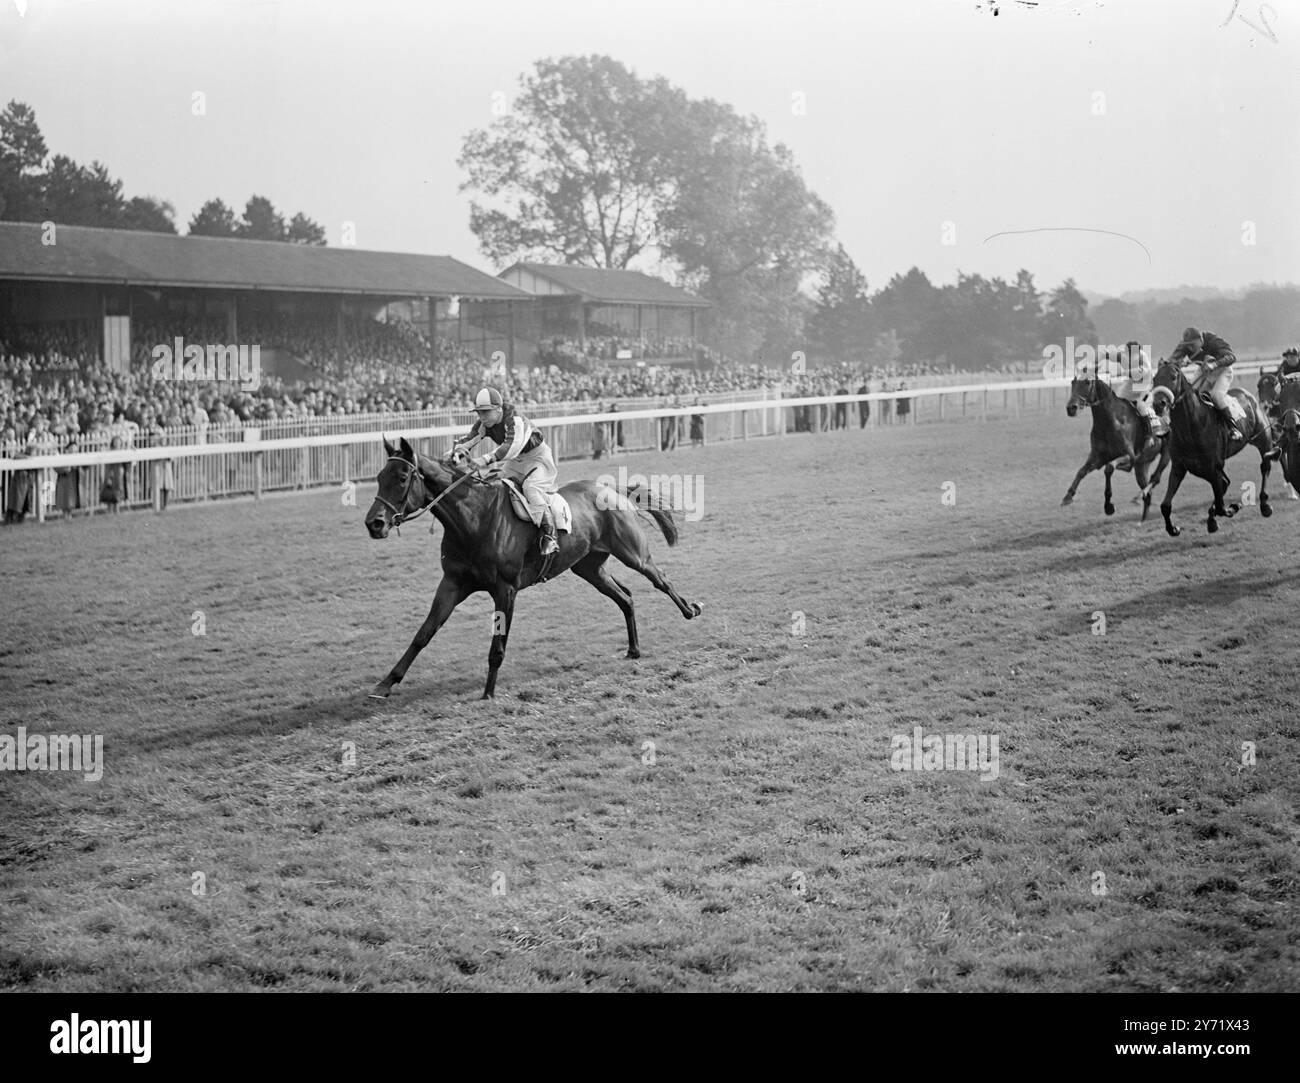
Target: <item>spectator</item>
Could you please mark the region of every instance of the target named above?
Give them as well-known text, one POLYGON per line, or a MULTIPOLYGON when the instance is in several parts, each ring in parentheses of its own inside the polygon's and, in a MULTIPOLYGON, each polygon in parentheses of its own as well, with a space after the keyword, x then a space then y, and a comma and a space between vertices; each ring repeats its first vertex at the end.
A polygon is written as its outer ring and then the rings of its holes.
MULTIPOLYGON (((120 462, 108 464, 100 492, 100 502, 106 505, 111 513, 117 514, 119 502, 128 500, 126 463, 120 462)), ((111 449, 116 450, 123 446, 120 437, 112 437, 111 449)))

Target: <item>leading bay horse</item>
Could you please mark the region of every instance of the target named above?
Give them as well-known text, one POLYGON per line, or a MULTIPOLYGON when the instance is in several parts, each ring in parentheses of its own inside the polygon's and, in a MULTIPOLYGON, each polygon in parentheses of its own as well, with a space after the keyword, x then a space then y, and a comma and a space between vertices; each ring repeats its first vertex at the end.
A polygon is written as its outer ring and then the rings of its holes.
POLYGON ((385 699, 454 609, 471 594, 486 590, 495 604, 485 699, 494 697, 498 670, 504 657, 517 592, 569 569, 615 602, 625 617, 628 637, 627 658, 640 657, 632 595, 605 567, 612 554, 670 597, 687 620, 699 615, 703 608, 680 597, 652 560, 637 504, 656 522, 670 547, 679 536, 672 512, 653 494, 631 494, 586 480, 571 482, 560 489, 572 511, 572 531, 558 534, 559 551, 544 570, 537 544, 538 528, 514 515, 506 486, 500 482, 484 482, 454 462, 419 456, 404 437, 397 447, 384 440, 387 461, 378 476, 378 494, 364 520, 371 538, 386 538, 390 529, 424 510, 431 510, 445 529, 441 547, 442 575, 429 613, 407 650, 369 696, 385 699))
POLYGON ((1210 482, 1214 496, 1206 521, 1207 532, 1218 531, 1217 517, 1232 517, 1241 507, 1235 502, 1225 507, 1224 498, 1230 484, 1224 469, 1226 461, 1250 443, 1261 453, 1261 484, 1258 498, 1261 516, 1268 517, 1273 513, 1266 490, 1272 459, 1277 457, 1269 419, 1253 395, 1243 388, 1233 388, 1227 393, 1244 408, 1244 440, 1235 434, 1216 407, 1202 400, 1201 395, 1176 361, 1161 362, 1153 381, 1151 404, 1159 413, 1169 412, 1172 467, 1165 495, 1160 507, 1168 535, 1177 536, 1182 532, 1171 520, 1172 501, 1185 475, 1189 472, 1210 482))
POLYGON ((1076 475, 1062 501, 1062 505, 1070 505, 1082 479, 1090 472, 1105 467, 1104 513, 1114 515, 1111 480, 1114 469, 1133 470, 1143 504, 1142 520, 1147 519, 1152 493, 1169 461, 1170 455, 1168 437, 1155 438, 1148 433, 1146 424, 1134 404, 1116 394, 1107 382, 1092 372, 1090 376, 1073 378, 1066 407, 1067 416, 1074 417, 1081 406, 1091 407, 1093 422, 1090 437, 1090 454, 1076 475), (1148 482, 1147 469, 1156 461, 1155 473, 1148 482))

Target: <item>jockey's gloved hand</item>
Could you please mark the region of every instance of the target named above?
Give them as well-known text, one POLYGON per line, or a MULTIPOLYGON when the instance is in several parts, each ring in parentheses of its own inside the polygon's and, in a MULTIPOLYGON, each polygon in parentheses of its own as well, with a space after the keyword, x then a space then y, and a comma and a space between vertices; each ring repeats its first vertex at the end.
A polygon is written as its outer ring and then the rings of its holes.
POLYGON ((471 459, 472 463, 481 470, 485 470, 495 461, 491 455, 484 455, 471 459))

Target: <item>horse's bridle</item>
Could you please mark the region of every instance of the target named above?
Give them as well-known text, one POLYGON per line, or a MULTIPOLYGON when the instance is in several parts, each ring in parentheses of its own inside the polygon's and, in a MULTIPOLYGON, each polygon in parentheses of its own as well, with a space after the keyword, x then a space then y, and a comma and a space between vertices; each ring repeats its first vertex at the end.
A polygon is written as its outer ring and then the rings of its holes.
POLYGON ((430 511, 458 486, 473 475, 467 472, 458 478, 439 495, 429 501, 408 517, 404 511, 409 499, 413 483, 418 475, 427 497, 428 492, 417 462, 413 464, 399 456, 389 456, 388 461, 399 461, 410 468, 401 499, 401 510, 377 493, 375 499, 392 513, 391 527, 396 530, 404 523, 416 519, 425 512, 430 511))
POLYGON ((1090 407, 1096 405, 1099 400, 1096 395, 1096 386, 1099 381, 1099 377, 1095 372, 1085 380, 1080 379, 1078 382, 1086 382, 1089 386, 1089 390, 1086 397, 1082 395, 1071 397, 1070 402, 1075 401, 1076 397, 1083 405, 1090 407))

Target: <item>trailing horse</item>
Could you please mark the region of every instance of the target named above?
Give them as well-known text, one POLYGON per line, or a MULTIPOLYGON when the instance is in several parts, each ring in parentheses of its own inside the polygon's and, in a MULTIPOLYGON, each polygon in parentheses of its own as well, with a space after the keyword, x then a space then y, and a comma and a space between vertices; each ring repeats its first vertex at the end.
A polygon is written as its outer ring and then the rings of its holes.
POLYGON ((482 699, 493 697, 499 668, 504 657, 517 592, 569 569, 616 603, 626 619, 629 659, 641 656, 631 593, 604 566, 612 554, 670 597, 687 620, 701 614, 701 605, 684 601, 652 561, 637 504, 656 522, 670 547, 679 537, 672 513, 651 494, 629 498, 629 493, 589 481, 575 481, 559 489, 572 511, 572 530, 559 536, 559 551, 546 566, 537 549, 537 527, 513 514, 510 492, 502 481, 485 483, 450 461, 418 456, 404 437, 396 447, 384 440, 387 461, 378 476, 378 493, 364 521, 371 538, 386 538, 390 529, 429 509, 445 529, 441 549, 442 574, 429 614, 400 660, 369 695, 384 699, 455 608, 471 594, 484 590, 492 596, 495 611, 487 681, 482 699))
POLYGON ((1300 489, 1300 375, 1289 375, 1282 380, 1279 397, 1280 451, 1280 460, 1284 477, 1293 488, 1300 489))
POLYGON ((1070 505, 1082 479, 1090 472, 1105 467, 1104 511, 1106 515, 1114 515, 1111 479, 1115 469, 1132 470, 1140 490, 1139 495, 1143 503, 1142 520, 1147 519, 1152 493, 1169 461, 1169 439, 1152 437, 1133 403, 1115 394, 1114 390, 1094 373, 1090 378, 1077 378, 1072 381, 1066 408, 1067 416, 1074 417, 1081 406, 1091 407, 1093 422, 1090 438, 1091 447, 1089 456, 1077 473, 1062 501, 1062 505, 1070 505), (1157 462, 1155 472, 1148 482, 1147 471, 1153 462, 1157 462))
POLYGON ((1262 372, 1259 377, 1257 383, 1257 394, 1259 402, 1272 424, 1273 438, 1276 443, 1280 440, 1281 433, 1279 423, 1279 401, 1281 386, 1281 379, 1276 372, 1262 372))
POLYGON ((1215 494, 1206 519, 1207 532, 1218 531, 1217 517, 1231 517, 1241 508, 1238 502, 1225 507, 1224 498, 1230 484, 1224 469, 1226 461, 1250 443, 1261 453, 1261 485, 1258 499, 1262 517, 1269 517, 1272 513, 1266 489, 1272 459, 1277 457, 1269 420, 1256 398, 1243 388, 1233 388, 1228 393, 1245 411, 1243 426, 1245 440, 1238 437, 1218 409, 1206 402, 1175 361, 1163 361, 1153 380, 1152 405, 1160 414, 1169 409, 1171 429, 1170 437, 1172 464, 1167 489, 1160 507, 1169 536, 1177 536, 1182 532, 1171 520, 1173 498, 1187 472, 1209 481, 1215 494))

